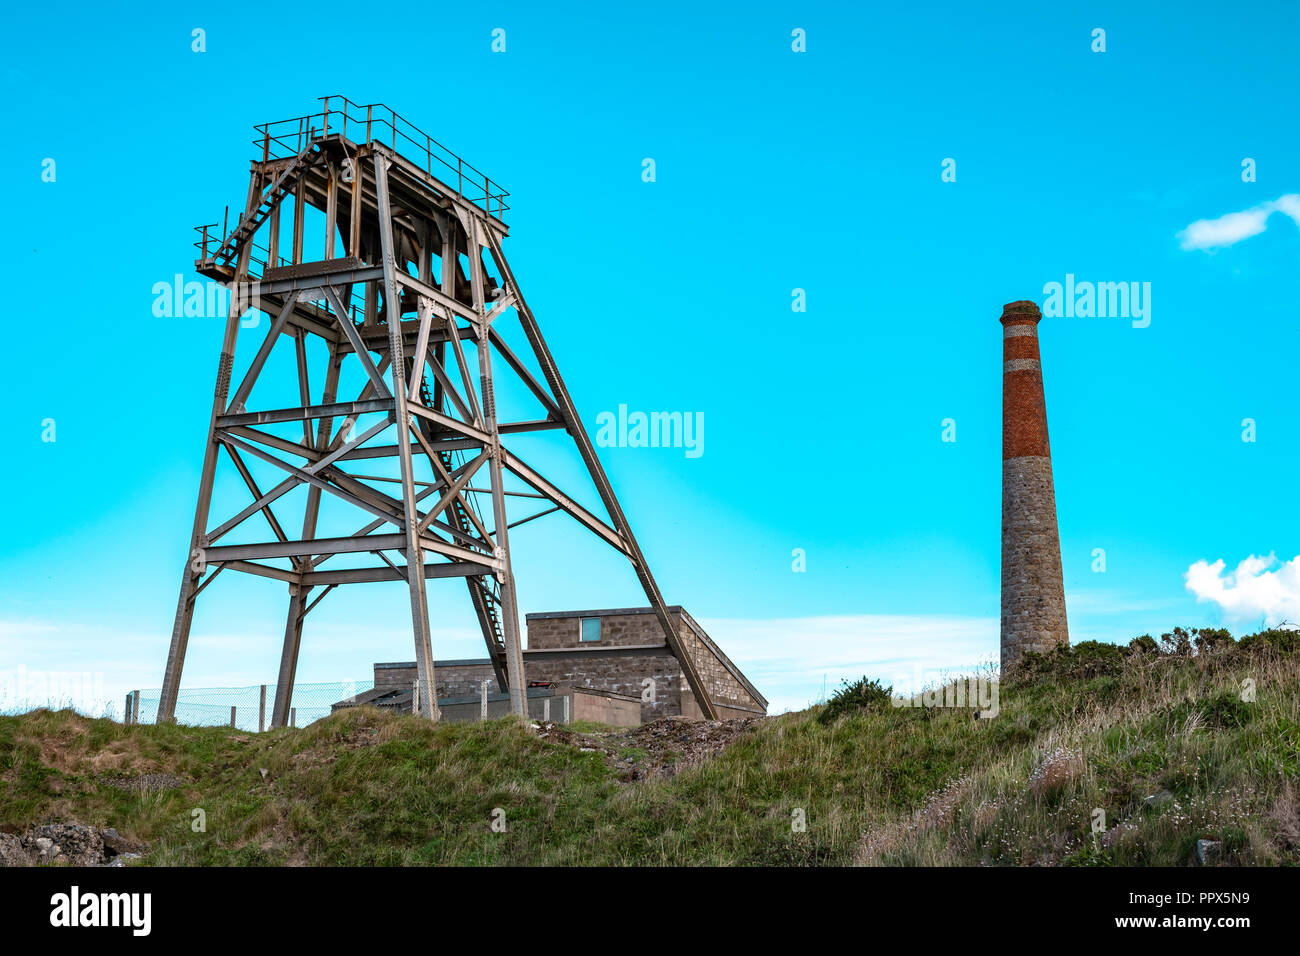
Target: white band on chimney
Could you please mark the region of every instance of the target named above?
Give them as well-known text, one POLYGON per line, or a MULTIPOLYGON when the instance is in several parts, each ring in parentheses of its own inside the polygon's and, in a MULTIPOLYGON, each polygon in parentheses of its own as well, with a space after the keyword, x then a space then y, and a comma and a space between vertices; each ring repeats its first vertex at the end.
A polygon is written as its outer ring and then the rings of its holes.
POLYGON ((1032 324, 1016 324, 1004 326, 1004 338, 1008 338, 1026 336, 1036 336, 1036 325, 1032 324))
POLYGON ((1008 360, 1004 362, 1004 373, 1019 371, 1041 371, 1040 361, 1037 359, 1029 359, 1022 358, 1008 360))

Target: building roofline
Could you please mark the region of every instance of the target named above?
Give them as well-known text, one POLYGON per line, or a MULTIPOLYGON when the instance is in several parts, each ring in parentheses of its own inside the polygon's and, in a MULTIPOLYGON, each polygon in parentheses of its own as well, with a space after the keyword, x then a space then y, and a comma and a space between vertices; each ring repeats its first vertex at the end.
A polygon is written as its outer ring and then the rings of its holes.
MULTIPOLYGON (((596 609, 547 612, 533 612, 525 615, 525 621, 549 619, 578 618, 585 617, 604 617, 622 615, 654 614, 654 608, 648 607, 596 609)), ((666 608, 670 612, 682 613, 683 607, 674 605, 666 608)))
MULTIPOLYGON (((468 659, 434 660, 435 669, 439 667, 480 665, 491 666, 491 659, 468 659)), ((375 662, 373 666, 377 669, 403 669, 416 667, 416 661, 408 662, 375 662)))
POLYGON ((716 657, 736 680, 740 683, 765 710, 769 702, 754 686, 740 670, 692 617, 689 613, 682 611, 682 619, 692 631, 701 641, 716 657))

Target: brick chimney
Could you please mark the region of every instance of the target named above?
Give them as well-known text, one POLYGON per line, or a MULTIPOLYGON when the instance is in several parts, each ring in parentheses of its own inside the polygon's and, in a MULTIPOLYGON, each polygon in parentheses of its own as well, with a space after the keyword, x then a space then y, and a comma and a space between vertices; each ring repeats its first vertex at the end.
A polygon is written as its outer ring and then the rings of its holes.
POLYGON ((1029 301, 1007 303, 1000 320, 1004 328, 1001 598, 1001 665, 1004 672, 1027 650, 1046 651, 1057 645, 1069 645, 1058 529, 1037 330, 1041 315, 1038 305, 1029 301))

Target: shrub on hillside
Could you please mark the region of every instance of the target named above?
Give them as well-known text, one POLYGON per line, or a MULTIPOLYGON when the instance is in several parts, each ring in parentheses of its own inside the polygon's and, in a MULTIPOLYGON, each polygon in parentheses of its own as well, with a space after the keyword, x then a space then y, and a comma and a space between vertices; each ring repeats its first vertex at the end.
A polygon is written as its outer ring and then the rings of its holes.
POLYGON ((1198 654, 1216 651, 1232 647, 1236 643, 1227 629, 1219 628, 1202 628, 1193 630, 1194 636, 1193 641, 1198 654))
POLYGON ((1160 649, 1163 654, 1171 656, 1190 656, 1192 652, 1192 633, 1184 628, 1176 626, 1172 632, 1163 634, 1160 640, 1160 649))
POLYGON ((1070 680, 1086 680, 1096 677, 1117 675, 1121 670, 1127 653, 1125 648, 1118 645, 1094 641, 1084 641, 1072 646, 1058 646, 1045 653, 1026 652, 1014 670, 1007 677, 1013 681, 1070 680))
POLYGON ((1159 652, 1159 646, 1154 638, 1148 634, 1144 634, 1135 638, 1129 643, 1128 648, 1130 654, 1142 656, 1156 656, 1159 652))
POLYGON ((1300 651, 1300 632, 1292 628, 1269 628, 1269 629, 1241 638, 1237 645, 1241 649, 1249 653, 1271 650, 1286 654, 1293 653, 1300 651))
POLYGON ((819 723, 829 724, 844 715, 871 709, 882 709, 890 706, 892 695, 892 686, 886 688, 877 680, 864 677, 854 682, 842 681, 840 688, 834 693, 818 716, 819 723))

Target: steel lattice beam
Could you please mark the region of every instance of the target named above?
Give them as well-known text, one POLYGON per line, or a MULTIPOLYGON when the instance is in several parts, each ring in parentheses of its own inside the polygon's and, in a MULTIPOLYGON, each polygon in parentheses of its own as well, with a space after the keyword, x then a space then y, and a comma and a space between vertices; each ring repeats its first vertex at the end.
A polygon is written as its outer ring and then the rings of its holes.
POLYGON ((231 570, 288 583, 290 595, 272 725, 287 722, 306 615, 330 589, 346 584, 401 581, 409 593, 420 687, 419 710, 436 718, 435 679, 426 580, 463 576, 499 681, 510 690, 512 711, 524 714, 526 683, 508 531, 554 512, 568 515, 630 561, 704 715, 717 716, 712 697, 676 634, 661 595, 501 247, 506 228, 497 215, 379 142, 352 140, 326 129, 283 159, 268 155, 254 166, 244 215, 214 257, 205 249, 198 271, 227 283, 233 294, 222 345, 188 559, 184 567, 159 709, 159 720, 173 720, 196 599, 221 572, 231 570), (575 444, 608 520, 571 498, 502 444, 507 435, 562 429, 575 444), (274 350, 287 335, 294 349, 298 406, 266 408, 257 399, 274 350), (249 504, 212 525, 212 491, 223 448, 251 496, 249 504), (273 318, 233 393, 231 384, 244 304, 252 302, 273 318), (499 421, 493 375, 515 376, 542 408, 541 417, 499 421), (317 536, 321 505, 327 500, 365 520, 351 537, 317 536), (304 261, 304 204, 319 207, 327 218, 322 261, 304 261), (285 494, 306 485, 301 536, 292 539, 283 527, 285 494), (507 344, 497 327, 516 315, 540 377, 507 344), (340 401, 337 393, 344 373, 366 382, 356 400, 340 401), (282 262, 281 210, 292 201, 289 263, 282 262), (263 514, 274 538, 233 541, 261 524, 246 519, 263 514), (259 463, 282 477, 266 491, 251 468, 259 463), (544 506, 512 517, 506 503, 528 498, 544 506), (326 367, 313 374, 310 342, 324 344, 326 367), (301 440, 275 433, 301 424, 301 440), (509 490, 507 476, 532 490, 509 490), (502 281, 488 278, 486 255, 502 281), (340 178, 345 160, 353 171, 351 181, 340 178), (322 383, 314 400, 312 379, 322 383))

